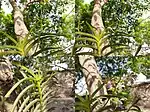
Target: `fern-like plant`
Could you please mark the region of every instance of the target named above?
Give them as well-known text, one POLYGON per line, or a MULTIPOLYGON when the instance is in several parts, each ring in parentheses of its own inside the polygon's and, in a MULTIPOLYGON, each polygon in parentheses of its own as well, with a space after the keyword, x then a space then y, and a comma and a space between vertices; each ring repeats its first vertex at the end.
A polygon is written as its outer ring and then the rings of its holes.
POLYGON ((20 92, 14 102, 12 107, 11 112, 43 112, 48 112, 47 105, 50 101, 51 95, 52 97, 51 93, 52 91, 48 87, 48 83, 50 79, 55 75, 53 73, 49 78, 45 78, 41 73, 39 69, 38 72, 39 73, 35 73, 31 70, 24 66, 18 65, 26 72, 25 74, 22 70, 21 74, 22 73, 24 78, 18 81, 7 93, 4 97, 3 101, 5 104, 5 102, 10 96, 12 92, 20 86, 23 85, 24 87, 20 92))
POLYGON ((123 109, 120 110, 119 108, 112 104, 114 103, 110 102, 113 100, 111 99, 118 98, 125 98, 124 95, 118 94, 113 94, 103 95, 97 96, 96 93, 100 91, 101 91, 101 90, 103 86, 104 85, 100 85, 93 93, 94 94, 90 95, 87 93, 86 92, 85 96, 81 96, 77 94, 76 95, 76 99, 75 108, 76 112, 131 112, 129 111, 134 112, 141 112, 140 108, 136 105, 137 101, 132 102, 123 109))
POLYGON ((113 44, 115 45, 108 44, 108 40, 108 39, 112 37, 109 37, 105 30, 101 31, 98 34, 95 29, 87 23, 89 27, 92 32, 92 34, 83 32, 76 32, 77 36, 78 35, 80 36, 75 39, 75 44, 73 50, 73 54, 80 55, 92 55, 97 57, 105 55, 106 56, 112 53, 113 53, 118 50, 122 49, 126 47, 126 45, 122 44, 113 44), (93 52, 79 52, 77 51, 81 48, 89 48, 93 49, 93 52), (103 53, 106 49, 107 49, 113 46, 114 46, 117 48, 115 49, 114 49, 106 53, 107 54, 103 53), (107 42, 107 45, 104 44, 106 44, 107 42))
POLYGON ((111 97, 115 97, 111 95, 102 95, 98 96, 96 95, 100 90, 101 92, 101 90, 103 86, 103 84, 99 86, 92 94, 93 95, 88 95, 88 93, 86 93, 85 97, 81 96, 77 94, 76 95, 76 99, 78 99, 78 101, 76 101, 75 106, 76 111, 79 112, 94 112, 92 111, 97 112, 101 112, 105 110, 109 110, 111 107, 112 106, 107 106, 107 104, 109 101, 111 97), (102 102, 102 99, 106 99, 107 101, 102 102))
MULTIPOLYGON (((5 35, 5 38, 7 38, 11 40, 13 45, 0 45, 0 56, 9 55, 13 55, 18 54, 24 57, 29 56, 29 55, 32 56, 36 56, 44 51, 51 49, 60 49, 60 47, 53 47, 53 46, 46 48, 42 49, 38 49, 37 51, 38 45, 42 39, 48 38, 50 37, 54 37, 58 35, 56 34, 52 34, 52 33, 48 35, 39 37, 37 38, 31 37, 30 34, 26 35, 26 37, 20 40, 16 40, 12 37, 6 33, 2 31, 0 31, 1 34, 5 35), (35 50, 32 51, 33 47, 35 50), (34 48, 35 47, 37 48, 34 48)), ((63 50, 59 50, 59 52, 61 51, 63 50)), ((60 36, 59 34, 58 36, 60 36)))

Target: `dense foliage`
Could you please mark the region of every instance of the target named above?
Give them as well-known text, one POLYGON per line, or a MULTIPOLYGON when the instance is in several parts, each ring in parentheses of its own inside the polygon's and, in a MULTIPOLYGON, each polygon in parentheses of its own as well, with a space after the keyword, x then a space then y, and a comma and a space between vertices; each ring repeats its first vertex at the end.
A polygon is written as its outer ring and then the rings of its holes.
MULTIPOLYGON (((94 30, 90 24, 91 22, 94 0, 89 4, 85 4, 83 0, 46 0, 34 2, 26 4, 27 0, 19 0, 19 7, 25 7, 22 12, 23 14, 25 23, 30 33, 20 42, 16 37, 14 29, 13 10, 11 14, 6 14, 2 8, 2 1, 0 1, 0 67, 3 58, 8 57, 8 58, 12 64, 13 77, 13 81, 7 83, 4 81, 0 81, 1 90, 0 93, 3 103, 10 98, 11 94, 15 94, 13 100, 13 105, 12 112, 18 107, 18 112, 27 112, 31 111, 35 112, 39 109, 42 112, 47 111, 45 106, 50 100, 52 96, 52 92, 51 88, 48 84, 49 80, 52 80, 57 72, 64 70, 70 72, 75 71, 77 74, 77 80, 81 79, 83 75, 81 70, 82 68, 78 61, 78 56, 81 55, 78 51, 83 47, 93 48, 93 52, 86 52, 82 54, 88 54, 95 56, 96 61, 99 68, 99 72, 102 76, 104 84, 108 85, 108 95, 95 97, 95 94, 104 86, 99 84, 99 88, 89 97, 88 93, 84 96, 76 95, 77 102, 75 106, 76 107, 76 111, 89 112, 93 111, 99 104, 100 106, 97 112, 108 110, 111 111, 129 110, 131 109, 139 111, 140 109, 135 105, 136 101, 134 102, 130 94, 131 89, 128 85, 128 80, 132 77, 131 72, 143 74, 150 78, 150 51, 150 20, 141 18, 144 12, 149 10, 150 4, 150 0, 109 0, 102 8, 102 18, 106 29, 98 35, 94 35, 94 30), (111 51, 107 54, 103 55, 103 51, 108 47, 101 48, 101 46, 105 40, 105 36, 109 40, 111 51), (3 90, 9 83, 12 87, 7 90, 3 90), (98 97, 105 101, 103 102, 95 102, 98 97), (111 106, 107 106, 108 102, 110 102, 111 106), (34 47, 35 51, 31 51, 34 47), (1 85, 5 84, 5 86, 1 85)), ((3 4, 8 5, 8 1, 3 4)))
MULTIPOLYGON (((111 101, 112 105, 114 105, 115 109, 112 107, 103 107, 105 104, 99 109, 102 111, 106 110, 113 111, 122 111, 120 109, 124 110, 126 108, 129 112, 128 105, 132 102, 133 98, 129 93, 131 92, 131 88, 129 87, 128 83, 133 83, 131 79, 133 78, 132 74, 139 74, 141 73, 149 77, 149 69, 150 71, 149 64, 149 38, 150 40, 149 31, 149 22, 150 24, 149 18, 143 19, 142 16, 145 11, 149 10, 149 1, 131 1, 119 0, 115 1, 113 0, 109 0, 102 8, 102 16, 105 28, 105 34, 109 40, 110 45, 112 50, 111 54, 103 56, 100 53, 98 57, 96 54, 97 65, 98 64, 100 73, 103 77, 105 81, 103 81, 111 87, 111 91, 108 96, 106 96, 107 99, 112 98, 111 101), (111 108, 110 110, 107 108, 111 108)), ((95 37, 90 36, 93 32, 89 26, 91 22, 93 6, 94 2, 93 1, 89 4, 84 4, 84 1, 76 0, 76 22, 75 20, 76 30, 78 35, 76 35, 76 41, 77 45, 83 44, 85 47, 89 47, 93 49, 102 49, 100 48, 95 48, 94 44, 95 40, 92 39, 95 37), (85 37, 86 39, 81 40, 85 37)), ((77 94, 77 110, 84 110, 87 112, 96 107, 97 104, 93 103, 95 100, 90 98, 87 96, 80 98, 77 94), (94 107, 88 104, 90 102, 94 107)), ((136 101, 131 106, 135 106, 134 104, 136 101)), ((93 53, 95 57, 95 52, 93 53)), ((140 111, 138 108, 137 107, 138 111, 140 111)))

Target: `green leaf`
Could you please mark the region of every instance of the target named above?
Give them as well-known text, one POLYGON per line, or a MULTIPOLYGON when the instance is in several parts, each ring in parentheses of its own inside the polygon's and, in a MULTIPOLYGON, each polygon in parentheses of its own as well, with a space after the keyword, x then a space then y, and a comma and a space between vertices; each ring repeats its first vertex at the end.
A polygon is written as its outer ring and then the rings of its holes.
POLYGON ((13 54, 20 54, 20 52, 16 51, 12 51, 14 50, 10 51, 3 51, 1 52, 0 50, 0 56, 8 55, 13 54))
POLYGON ((21 68, 25 70, 29 73, 34 77, 36 77, 36 76, 33 71, 24 66, 23 66, 19 64, 15 64, 17 65, 21 67, 21 68))
POLYGON ((94 46, 81 44, 79 45, 75 45, 74 48, 79 48, 82 47, 80 48, 85 47, 87 48, 98 49, 94 46))
POLYGON ((98 38, 97 37, 91 34, 82 32, 76 32, 76 34, 82 35, 86 36, 91 37, 94 39, 98 38))
POLYGON ((84 41, 95 42, 95 43, 98 42, 94 39, 85 37, 79 37, 81 38, 77 38, 75 39, 76 43, 77 41, 81 42, 79 41, 84 41))
POLYGON ((17 97, 13 105, 11 112, 14 112, 15 110, 16 105, 17 107, 18 101, 22 98, 20 97, 24 97, 22 96, 28 91, 26 90, 30 90, 29 89, 34 87, 34 84, 27 86, 17 97))
MULTIPOLYGON (((53 49, 59 49, 61 47, 47 47, 49 48, 45 48, 38 51, 33 54, 32 56, 36 56, 44 51, 50 50, 53 49)), ((59 52, 60 52, 60 51, 59 50, 59 52)))
POLYGON ((7 45, 2 45, 4 46, 0 46, 0 49, 4 49, 8 48, 20 50, 21 49, 15 46, 7 45))
POLYGON ((37 104, 33 112, 37 112, 39 110, 40 106, 40 104, 37 104))
POLYGON ((13 91, 23 82, 32 78, 24 78, 22 79, 15 84, 7 93, 4 97, 4 98, 8 98, 13 91))
POLYGON ((94 104, 93 103, 91 107, 92 111, 99 105, 97 104, 99 104, 97 100, 94 104))
POLYGON ((100 108, 95 112, 105 112, 105 110, 113 109, 113 106, 112 105, 108 105, 102 108, 100 108))
POLYGON ((123 49, 124 48, 119 48, 112 50, 104 55, 105 56, 107 56, 115 52, 123 49))
POLYGON ((89 106, 90 105, 85 103, 87 102, 76 102, 75 105, 76 109, 79 108, 83 110, 86 110, 86 112, 90 112, 89 106))
POLYGON ((52 94, 52 91, 48 91, 47 93, 43 95, 43 99, 44 101, 51 92, 52 94))
MULTIPOLYGON (((116 48, 118 48, 118 51, 119 49, 123 49, 123 48, 121 48, 121 47, 126 47, 127 45, 124 44, 113 44, 113 45, 107 45, 103 47, 103 48, 101 49, 101 54, 103 54, 103 52, 106 48, 112 47, 112 46, 116 46, 116 48), (119 48, 120 47, 120 48, 119 48)), ((111 50, 110 52, 112 52, 111 50)), ((112 50, 115 51, 115 50, 112 50)))
POLYGON ((77 94, 74 95, 82 102, 86 101, 85 100, 83 97, 77 94))
POLYGON ((5 34, 3 35, 7 35, 5 36, 10 39, 16 46, 17 42, 14 38, 10 36, 6 33, 2 31, 0 31, 0 33, 5 34))
POLYGON ((36 102, 40 101, 40 99, 35 99, 29 103, 25 108, 23 111, 24 112, 28 112, 30 108, 34 105, 36 104, 34 103, 38 103, 36 102))
POLYGON ((35 47, 35 46, 38 42, 39 40, 38 39, 34 41, 29 43, 29 45, 26 45, 25 50, 25 54, 27 55, 32 48, 35 47))
POLYGON ((92 93, 91 97, 94 98, 97 93, 98 92, 103 88, 104 84, 100 84, 96 90, 92 93))
POLYGON ((91 52, 82 52, 80 53, 76 53, 76 55, 91 55, 97 57, 100 55, 94 54, 91 52))
POLYGON ((18 112, 22 112, 26 104, 29 102, 30 96, 28 96, 23 102, 20 107, 18 111, 18 112))

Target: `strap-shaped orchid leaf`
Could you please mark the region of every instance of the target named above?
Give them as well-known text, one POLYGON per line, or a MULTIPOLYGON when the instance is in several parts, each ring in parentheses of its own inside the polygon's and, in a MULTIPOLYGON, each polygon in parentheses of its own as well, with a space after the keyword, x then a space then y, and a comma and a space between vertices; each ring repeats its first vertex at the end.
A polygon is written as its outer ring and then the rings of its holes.
POLYGON ((97 93, 102 89, 103 89, 104 84, 103 84, 99 85, 99 87, 92 93, 91 97, 94 98, 97 93))
POLYGON ((0 33, 4 34, 7 38, 11 40, 16 46, 17 42, 13 37, 12 37, 6 33, 0 30, 0 33))
POLYGON ((90 37, 94 39, 98 38, 97 37, 91 34, 82 32, 77 32, 75 33, 81 35, 85 36, 90 37))
POLYGON ((8 98, 13 91, 23 82, 32 78, 26 77, 28 78, 24 78, 17 82, 7 93, 4 97, 4 98, 8 98))
POLYGON ((38 102, 39 102, 39 99, 35 99, 29 103, 25 108, 23 111, 24 112, 28 112, 30 108, 38 102))
POLYGON ((18 102, 29 89, 34 87, 34 84, 27 86, 26 88, 22 90, 22 91, 17 97, 14 103, 13 102, 13 106, 11 112, 14 112, 16 105, 17 107, 18 102))
POLYGON ((108 48, 113 46, 117 46, 117 48, 126 47, 128 46, 124 44, 114 44, 112 45, 108 45, 104 46, 101 50, 101 54, 103 54, 104 50, 108 48))
POLYGON ((23 102, 20 107, 18 111, 18 112, 22 112, 24 108, 27 104, 29 102, 30 96, 28 96, 23 102))
POLYGON ((75 47, 76 49, 79 48, 88 48, 97 49, 97 47, 90 45, 85 45, 81 44, 79 45, 75 45, 74 49, 75 47))
POLYGON ((80 38, 76 38, 75 40, 76 42, 80 41, 78 42, 82 41, 95 42, 96 43, 97 42, 95 39, 91 38, 83 37, 78 37, 80 38))
POLYGON ((11 50, 9 51, 0 51, 0 56, 8 55, 15 54, 20 54, 20 52, 18 51, 11 50))
MULTIPOLYGON (((49 48, 45 48, 38 51, 33 54, 32 56, 36 56, 44 51, 55 49, 56 49, 60 52, 61 51, 63 50, 58 50, 59 49, 61 48, 59 47, 47 47, 49 48)), ((54 52, 54 54, 55 54, 55 53, 54 52)), ((52 54, 51 53, 51 55, 52 55, 52 54)))

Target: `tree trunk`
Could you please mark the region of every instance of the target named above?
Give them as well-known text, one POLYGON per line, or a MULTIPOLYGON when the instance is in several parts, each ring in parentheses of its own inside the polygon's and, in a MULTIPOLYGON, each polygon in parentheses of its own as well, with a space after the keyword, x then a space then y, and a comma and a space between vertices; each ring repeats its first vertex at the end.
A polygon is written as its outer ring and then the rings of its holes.
MULTIPOLYGON (((93 13, 92 17, 91 24, 95 29, 97 34, 102 33, 100 32, 104 31, 104 27, 105 28, 103 23, 102 16, 102 6, 108 1, 106 0, 94 0, 94 4, 93 13)), ((109 51, 110 53, 110 48, 109 47, 105 49, 103 53, 103 54, 100 55, 104 55, 108 53, 109 51)), ((102 48, 110 43, 106 40, 107 41, 103 41, 105 42, 101 45, 101 49, 102 48)))
POLYGON ((13 8, 14 18, 14 27, 15 33, 17 37, 19 40, 24 38, 29 32, 25 24, 23 19, 23 15, 21 11, 17 5, 18 4, 14 1, 16 0, 9 0, 10 3, 13 8))
MULTIPOLYGON (((94 56, 88 55, 80 55, 79 57, 79 61, 81 65, 85 69, 82 69, 82 70, 84 74, 87 86, 87 88, 90 96, 97 88, 98 88, 99 84, 103 84, 102 79, 99 73, 98 69, 94 56)), ((95 28, 96 33, 98 34, 105 29, 104 28, 104 27, 102 19, 101 10, 102 12, 102 7, 105 3, 107 1, 94 0, 94 6, 93 13, 91 21, 91 25, 95 28)), ((100 91, 95 95, 98 96, 103 94, 107 94, 106 88, 104 85, 102 91, 100 91)), ((88 52, 92 50, 93 49, 88 48, 84 49, 80 52, 86 52, 84 51, 88 52)), ((109 51, 108 50, 107 48, 105 53, 109 51)), ((102 46, 104 46, 103 44, 102 46)))
MULTIPOLYGON (((16 36, 18 40, 19 41, 23 40, 26 36, 28 36, 27 39, 30 39, 31 37, 31 35, 29 35, 29 32, 26 26, 24 21, 23 16, 21 9, 17 6, 17 4, 15 0, 9 0, 10 3, 13 9, 14 19, 14 28, 16 36)), ((30 56, 37 50, 39 50, 39 48, 37 44, 36 43, 33 47, 32 45, 32 50, 31 48, 27 55, 30 56)), ((27 1, 26 5, 27 4, 28 4, 33 1, 27 1)), ((32 43, 32 42, 33 41, 29 42, 32 43)), ((23 8, 22 10, 24 10, 23 8)))

